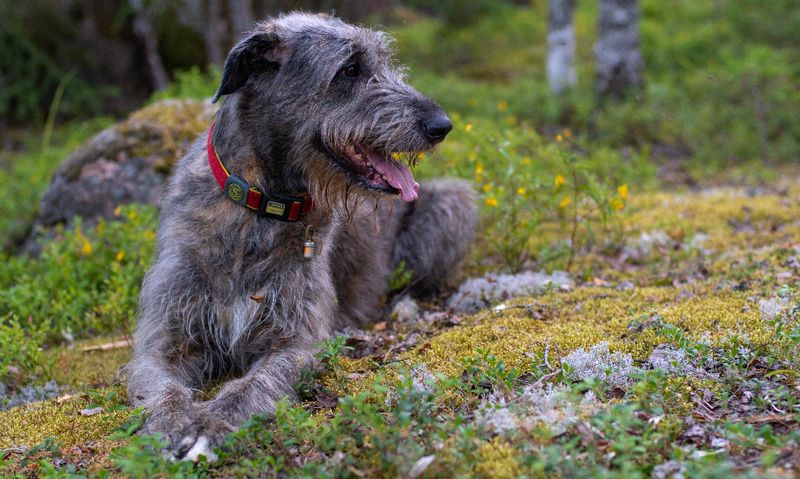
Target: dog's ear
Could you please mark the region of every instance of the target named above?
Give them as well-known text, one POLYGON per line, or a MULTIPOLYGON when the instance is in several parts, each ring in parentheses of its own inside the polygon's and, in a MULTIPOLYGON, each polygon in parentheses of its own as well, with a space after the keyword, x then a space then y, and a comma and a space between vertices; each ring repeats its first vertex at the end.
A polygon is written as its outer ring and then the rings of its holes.
POLYGON ((277 33, 273 32, 256 32, 247 37, 234 46, 227 58, 224 68, 221 83, 211 102, 216 102, 220 97, 234 92, 246 84, 251 75, 285 64, 289 56, 289 50, 287 46, 283 45, 277 33))

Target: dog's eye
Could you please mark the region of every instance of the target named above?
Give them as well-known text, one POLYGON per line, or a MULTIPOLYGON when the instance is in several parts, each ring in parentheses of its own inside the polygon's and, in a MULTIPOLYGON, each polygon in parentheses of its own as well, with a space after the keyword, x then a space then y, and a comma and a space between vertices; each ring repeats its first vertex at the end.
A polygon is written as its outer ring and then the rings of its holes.
POLYGON ((360 75, 360 67, 357 63, 353 63, 344 67, 342 71, 343 75, 348 78, 358 78, 360 75))

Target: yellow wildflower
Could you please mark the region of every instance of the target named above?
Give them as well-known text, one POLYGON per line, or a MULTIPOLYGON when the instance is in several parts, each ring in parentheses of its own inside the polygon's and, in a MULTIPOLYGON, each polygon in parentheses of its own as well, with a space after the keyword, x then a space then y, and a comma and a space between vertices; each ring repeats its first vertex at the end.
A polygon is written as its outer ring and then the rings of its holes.
POLYGON ((491 190, 492 186, 490 183, 486 183, 488 184, 484 184, 482 188, 484 192, 488 192, 491 190))
POLYGON ((392 153, 393 160, 399 161, 401 158, 402 154, 400 152, 396 152, 392 153))
POLYGON ((508 104, 506 101, 502 100, 500 101, 499 101, 497 105, 497 109, 501 112, 506 111, 508 108, 508 104))
POLYGON ((554 185, 557 187, 563 186, 565 182, 565 178, 560 174, 559 174, 555 177, 554 181, 554 185))
POLYGON ((85 256, 87 256, 91 254, 93 250, 92 246, 90 242, 86 240, 84 240, 84 242, 81 248, 81 254, 85 256))
POLYGON ((526 194, 526 189, 523 187, 519 187, 517 190, 517 194, 524 197, 526 194))
POLYGON ((116 260, 117 262, 121 262, 124 258, 124 253, 123 251, 119 251, 116 256, 116 260))
POLYGON ((136 219, 136 212, 134 211, 130 211, 128 214, 128 219, 132 221, 136 219))
POLYGON ((146 230, 143 235, 145 239, 150 240, 154 240, 155 238, 155 232, 152 230, 146 230))
POLYGON ((421 152, 417 154, 417 160, 420 161, 424 160, 426 158, 426 154, 425 152, 421 152))
POLYGON ((556 138, 557 142, 561 143, 563 140, 563 138, 561 134, 557 134, 559 135, 556 135, 556 138))
POLYGON ((469 123, 465 125, 465 128, 464 128, 466 132, 470 132, 472 130, 473 126, 471 123, 469 123))
POLYGON ((532 160, 530 156, 524 156, 522 159, 522 164, 526 166, 532 164, 532 160))
POLYGON ((121 212, 122 210, 120 206, 117 206, 114 210, 113 212, 116 217, 117 215, 117 217, 121 215, 121 212))
POLYGON ((618 211, 624 208, 624 203, 621 199, 617 198, 613 198, 615 199, 612 199, 610 205, 611 203, 612 208, 618 211))
POLYGON ((572 201, 570 196, 566 196, 560 201, 559 206, 561 209, 565 208, 571 204, 571 200, 572 201))
POLYGON ((486 198, 485 203, 488 206, 493 207, 497 207, 499 203, 498 204, 498 200, 494 197, 488 197, 490 198, 486 198))
POLYGON ((475 168, 475 174, 478 175, 482 175, 484 172, 484 168, 481 163, 478 163, 475 168))
POLYGON ((627 184, 623 184, 617 188, 620 198, 625 199, 628 197, 629 191, 627 184))
POLYGON ((564 137, 568 139, 571 138, 571 133, 570 129, 566 128, 568 129, 564 129, 563 134, 564 137))

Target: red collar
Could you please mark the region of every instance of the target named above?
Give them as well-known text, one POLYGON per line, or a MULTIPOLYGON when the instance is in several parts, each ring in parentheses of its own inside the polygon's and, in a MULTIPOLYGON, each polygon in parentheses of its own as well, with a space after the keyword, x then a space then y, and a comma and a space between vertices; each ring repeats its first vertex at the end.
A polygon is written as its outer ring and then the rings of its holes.
POLYGON ((227 197, 239 205, 244 206, 260 214, 285 221, 294 222, 299 220, 302 214, 307 214, 313 209, 313 201, 309 194, 296 196, 284 195, 272 195, 263 193, 257 188, 251 185, 241 178, 228 172, 218 155, 212 141, 214 124, 212 122, 207 139, 207 151, 208 161, 216 181, 227 197))

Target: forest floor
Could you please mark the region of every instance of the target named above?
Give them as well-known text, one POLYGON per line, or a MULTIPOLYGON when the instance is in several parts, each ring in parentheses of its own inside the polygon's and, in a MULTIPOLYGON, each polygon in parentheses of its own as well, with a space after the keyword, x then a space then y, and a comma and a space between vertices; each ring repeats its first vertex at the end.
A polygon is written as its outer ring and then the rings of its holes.
MULTIPOLYGON (((99 337, 47 351, 57 359, 50 379, 61 387, 57 397, 0 412, 0 442, 5 472, 32 475, 67 471, 143 477, 173 473, 219 476, 451 477, 455 475, 494 478, 556 475, 566 477, 792 477, 800 472, 800 389, 796 357, 800 334, 800 297, 792 287, 800 273, 800 184, 790 182, 760 189, 718 188, 695 192, 656 192, 632 197, 622 216, 629 239, 616 255, 589 253, 577 255, 574 269, 597 271, 591 278, 560 277, 559 284, 531 294, 524 276, 494 280, 509 296, 474 314, 456 314, 441 301, 424 302, 419 313, 379 322, 370 330, 347 331, 321 348, 320 363, 298 386, 302 401, 280 407, 276 418, 252 420, 233 436, 216 464, 171 463, 161 458, 157 439, 130 436, 140 417, 128 408, 119 372, 131 354, 126 337, 99 337)), ((462 290, 494 294, 492 286, 462 290)))

